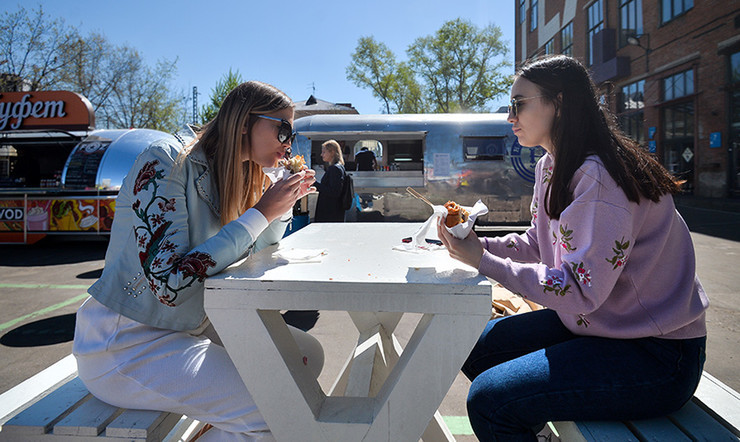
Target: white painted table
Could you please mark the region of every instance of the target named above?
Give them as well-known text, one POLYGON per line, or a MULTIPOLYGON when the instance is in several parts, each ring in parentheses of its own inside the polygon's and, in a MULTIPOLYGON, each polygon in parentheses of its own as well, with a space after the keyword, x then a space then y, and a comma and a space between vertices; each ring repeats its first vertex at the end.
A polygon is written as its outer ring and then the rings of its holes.
POLYGON ((420 226, 415 223, 354 223, 340 224, 311 224, 282 240, 280 246, 266 249, 206 280, 205 309, 259 409, 278 441, 381 441, 454 440, 437 410, 490 316, 491 308, 491 284, 473 269, 450 258, 445 249, 419 254, 391 250, 420 226), (325 393, 303 363, 296 344, 280 315, 280 310, 347 310, 360 333, 357 345, 330 391, 325 393), (422 314, 415 331, 403 350, 392 333, 405 312, 422 314), (278 254, 293 249, 327 249, 317 262, 298 262, 281 258, 278 254))

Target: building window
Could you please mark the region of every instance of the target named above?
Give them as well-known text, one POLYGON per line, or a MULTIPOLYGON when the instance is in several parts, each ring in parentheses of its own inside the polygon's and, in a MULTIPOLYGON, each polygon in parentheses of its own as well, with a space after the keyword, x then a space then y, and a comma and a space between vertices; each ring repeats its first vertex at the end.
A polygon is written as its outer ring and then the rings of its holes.
POLYGON ((663 150, 664 166, 677 177, 686 181, 682 189, 686 193, 693 193, 694 181, 694 103, 690 101, 677 104, 663 108, 663 150))
POLYGON ((573 42, 573 23, 571 22, 561 30, 561 53, 572 57, 573 48, 572 50, 573 42))
POLYGON ((588 7, 587 14, 588 21, 587 40, 587 45, 588 65, 593 64, 594 55, 593 52, 593 41, 594 35, 603 29, 604 25, 602 4, 602 0, 596 0, 592 5, 588 7))
POLYGON ((506 152, 506 145, 504 137, 463 137, 464 157, 466 161, 487 160, 504 160, 506 152))
POLYGON ((550 39, 545 45, 545 54, 548 55, 555 54, 554 45, 554 39, 550 39))
POLYGON ((638 36, 643 34, 642 5, 642 0, 620 0, 620 24, 619 45, 622 47, 627 45, 627 38, 633 36, 638 36))
POLYGON ((683 14, 689 10, 694 7, 694 0, 661 0, 662 16, 662 24, 666 23, 683 14))
POLYGON ((623 86, 621 90, 620 114, 619 118, 623 131, 632 138, 641 144, 645 143, 644 118, 644 95, 645 79, 623 86))
POLYGON ((730 83, 729 87, 730 101, 730 132, 727 146, 732 148, 732 154, 730 175, 732 178, 731 188, 734 194, 740 194, 740 51, 730 55, 729 60, 729 67, 730 71, 729 75, 730 83))
POLYGON ((519 23, 523 23, 525 21, 526 15, 526 7, 525 0, 519 0, 519 23))
POLYGON ((673 75, 663 79, 663 100, 667 101, 693 94, 694 92, 694 81, 693 70, 691 69, 673 75))
POLYGON ((537 27, 538 23, 537 24, 538 14, 538 0, 531 0, 532 2, 530 8, 530 31, 534 31, 537 27))

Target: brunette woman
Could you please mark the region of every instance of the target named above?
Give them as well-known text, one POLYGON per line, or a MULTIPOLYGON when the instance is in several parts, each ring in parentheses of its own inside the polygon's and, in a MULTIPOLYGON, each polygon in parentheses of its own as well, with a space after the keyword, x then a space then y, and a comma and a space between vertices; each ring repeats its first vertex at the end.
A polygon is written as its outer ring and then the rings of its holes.
POLYGON ((537 164, 531 226, 524 234, 480 239, 473 233, 464 240, 455 239, 440 225, 437 231, 452 256, 472 266, 508 289, 548 308, 489 322, 462 369, 472 382, 468 399, 468 416, 480 441, 535 441, 537 430, 549 421, 590 420, 626 420, 648 418, 676 411, 692 397, 701 376, 705 357, 707 298, 696 275, 694 252, 688 229, 676 210, 671 195, 680 191, 680 183, 648 153, 616 128, 613 117, 602 108, 594 85, 582 63, 563 55, 531 62, 518 72, 512 90, 508 118, 521 145, 542 146, 547 151, 537 164))

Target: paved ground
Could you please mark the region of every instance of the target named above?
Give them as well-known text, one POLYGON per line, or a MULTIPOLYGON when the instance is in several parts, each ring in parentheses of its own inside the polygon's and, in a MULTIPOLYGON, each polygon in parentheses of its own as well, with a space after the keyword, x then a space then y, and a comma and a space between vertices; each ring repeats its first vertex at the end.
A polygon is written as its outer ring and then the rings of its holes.
MULTIPOLYGON (((76 240, 52 238, 30 246, 0 245, 0 393, 4 392, 70 353, 75 309, 84 301, 86 288, 100 275, 107 242, 98 240, 76 240)), ((699 275, 710 297, 711 304, 707 317, 709 330, 707 371, 740 392, 740 372, 737 368, 740 357, 740 305, 737 293, 740 282, 740 213, 713 209, 679 206, 690 227, 695 243, 699 275)), ((335 312, 323 312, 312 332, 322 341, 327 352, 327 365, 319 380, 326 391, 339 371, 357 336, 346 331, 355 329, 346 314, 335 312)), ((459 442, 476 441, 469 433, 464 404, 469 382, 459 375, 439 409, 459 442)), ((398 327, 397 334, 403 344, 409 338, 418 318, 410 314, 398 327)))

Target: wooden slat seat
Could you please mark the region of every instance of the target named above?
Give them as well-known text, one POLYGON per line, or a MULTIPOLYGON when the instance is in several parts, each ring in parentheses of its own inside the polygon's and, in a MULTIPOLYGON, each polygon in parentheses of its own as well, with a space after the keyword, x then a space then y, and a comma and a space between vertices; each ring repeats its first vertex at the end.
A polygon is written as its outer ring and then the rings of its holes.
POLYGON ((92 396, 79 378, 75 377, 54 390, 6 422, 0 431, 0 441, 18 442, 47 441, 73 441, 77 442, 92 441, 165 441, 168 435, 173 436, 173 428, 178 425, 193 424, 192 420, 182 423, 182 416, 178 414, 158 411, 124 409, 112 406, 92 396))
POLYGON ((712 442, 740 440, 740 394, 705 372, 695 395, 687 404, 678 411, 667 416, 653 419, 629 421, 586 421, 552 422, 551 426, 563 442, 598 442, 617 441, 624 442, 635 441, 708 441, 712 442))

